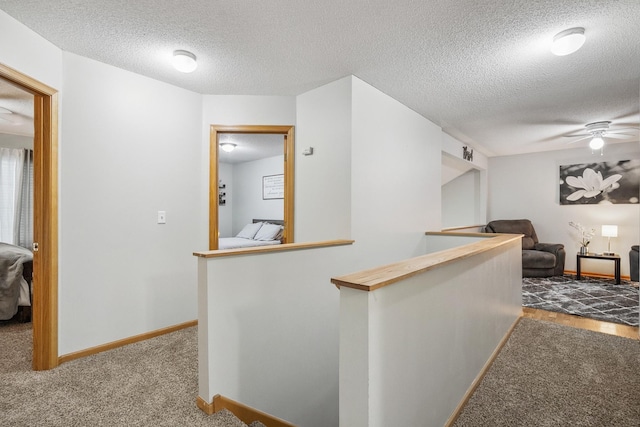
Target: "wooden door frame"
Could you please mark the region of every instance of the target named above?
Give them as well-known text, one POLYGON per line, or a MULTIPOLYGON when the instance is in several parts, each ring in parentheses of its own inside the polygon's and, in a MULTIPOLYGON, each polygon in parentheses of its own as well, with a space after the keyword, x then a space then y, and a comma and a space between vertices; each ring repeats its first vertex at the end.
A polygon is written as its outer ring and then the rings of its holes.
POLYGON ((294 157, 295 151, 294 126, 290 125, 281 126, 277 125, 210 125, 210 134, 209 209, 209 250, 218 250, 218 233, 219 229, 218 218, 218 184, 219 180, 218 173, 218 138, 220 134, 242 133, 255 134, 281 134, 284 138, 284 184, 285 188, 284 203, 284 231, 282 243, 294 243, 294 201, 295 161, 294 157))
POLYGON ((7 66, 0 64, 0 77, 17 87, 34 95, 34 242, 38 242, 38 250, 34 252, 32 314, 33 340, 33 370, 50 370, 58 365, 58 202, 58 91, 7 66))

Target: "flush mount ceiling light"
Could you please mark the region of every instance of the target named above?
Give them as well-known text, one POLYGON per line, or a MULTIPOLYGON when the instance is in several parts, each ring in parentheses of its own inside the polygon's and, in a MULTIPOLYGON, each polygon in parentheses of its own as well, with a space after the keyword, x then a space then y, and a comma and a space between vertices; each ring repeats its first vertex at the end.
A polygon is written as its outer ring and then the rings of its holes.
POLYGON ((196 57, 193 53, 183 50, 176 50, 173 54, 173 66, 179 71, 185 73, 189 73, 194 71, 197 67, 196 57))
POLYGON ((573 53, 582 47, 586 39, 584 34, 585 30, 581 27, 570 28, 555 35, 553 41, 551 49, 552 53, 558 56, 564 56, 573 53))
POLYGON ((230 143, 221 143, 220 146, 224 152, 231 152, 236 148, 236 144, 230 143))

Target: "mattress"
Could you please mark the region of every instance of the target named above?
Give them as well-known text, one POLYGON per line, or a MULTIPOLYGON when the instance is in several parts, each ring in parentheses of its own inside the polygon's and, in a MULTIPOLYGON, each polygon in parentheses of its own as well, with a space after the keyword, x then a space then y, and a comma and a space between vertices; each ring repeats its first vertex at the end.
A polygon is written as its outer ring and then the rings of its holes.
POLYGON ((254 247, 265 246, 278 245, 282 243, 278 240, 273 240, 265 241, 242 238, 234 237, 227 238, 219 238, 218 249, 230 249, 241 248, 254 247))

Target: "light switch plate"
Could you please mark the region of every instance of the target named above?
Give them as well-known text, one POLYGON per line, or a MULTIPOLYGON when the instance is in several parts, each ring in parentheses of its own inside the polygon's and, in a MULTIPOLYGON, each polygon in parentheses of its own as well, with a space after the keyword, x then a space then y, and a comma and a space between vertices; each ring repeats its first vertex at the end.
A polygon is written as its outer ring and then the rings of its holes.
POLYGON ((158 211, 157 218, 157 223, 160 224, 165 224, 166 222, 166 212, 164 211, 158 211))

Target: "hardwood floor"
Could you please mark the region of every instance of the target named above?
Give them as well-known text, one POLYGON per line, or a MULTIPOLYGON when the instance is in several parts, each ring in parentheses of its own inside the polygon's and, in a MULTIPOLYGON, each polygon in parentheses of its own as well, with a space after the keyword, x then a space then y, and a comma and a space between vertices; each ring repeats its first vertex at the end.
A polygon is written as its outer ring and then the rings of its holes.
POLYGON ((588 330, 605 333, 622 337, 639 340, 639 328, 630 326, 596 320, 568 314, 558 313, 537 309, 527 307, 523 307, 523 317, 546 321, 588 330))

